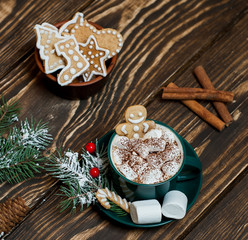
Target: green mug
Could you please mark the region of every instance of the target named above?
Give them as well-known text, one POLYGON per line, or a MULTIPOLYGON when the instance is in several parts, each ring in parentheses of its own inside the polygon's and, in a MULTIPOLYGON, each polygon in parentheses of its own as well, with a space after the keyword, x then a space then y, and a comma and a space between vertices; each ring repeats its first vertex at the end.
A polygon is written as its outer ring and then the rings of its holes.
POLYGON ((153 184, 143 184, 132 181, 128 179, 118 171, 112 159, 112 145, 113 141, 117 134, 114 132, 109 141, 108 148, 108 156, 111 168, 111 176, 115 190, 123 197, 130 201, 140 200, 153 199, 162 200, 165 194, 172 189, 174 189, 176 182, 181 181, 187 181, 198 177, 201 172, 201 163, 191 156, 187 156, 185 147, 184 142, 182 138, 177 132, 167 125, 163 123, 158 121, 154 121, 157 125, 168 130, 173 133, 181 149, 182 153, 182 163, 177 173, 166 181, 161 182, 153 184))

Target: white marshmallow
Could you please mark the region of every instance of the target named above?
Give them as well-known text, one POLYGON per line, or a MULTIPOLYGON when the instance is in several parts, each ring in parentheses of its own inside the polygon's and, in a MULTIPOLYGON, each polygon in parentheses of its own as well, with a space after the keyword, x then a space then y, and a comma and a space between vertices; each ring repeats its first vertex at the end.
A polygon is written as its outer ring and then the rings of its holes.
POLYGON ((158 129, 152 129, 146 133, 143 137, 144 139, 151 138, 156 138, 154 137, 159 138, 162 136, 162 130, 158 129))
POLYGON ((157 223, 161 222, 162 218, 161 207, 160 203, 156 200, 155 199, 153 200, 145 200, 132 202, 130 205, 130 213, 132 221, 137 224, 148 224, 157 223))
POLYGON ((166 217, 176 219, 182 219, 185 215, 186 213, 188 200, 186 195, 182 192, 177 190, 174 190, 170 191, 165 195, 162 206, 162 214, 166 217))

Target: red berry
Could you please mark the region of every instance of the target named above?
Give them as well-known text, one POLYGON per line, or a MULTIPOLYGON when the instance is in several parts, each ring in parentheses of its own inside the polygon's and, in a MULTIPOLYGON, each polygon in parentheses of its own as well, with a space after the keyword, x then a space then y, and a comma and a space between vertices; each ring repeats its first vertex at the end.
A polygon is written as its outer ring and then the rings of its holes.
POLYGON ((91 172, 89 172, 92 177, 93 178, 94 178, 98 177, 100 173, 98 168, 96 167, 93 168, 89 171, 91 172))
POLYGON ((90 142, 91 143, 86 144, 85 148, 86 150, 87 151, 91 154, 95 152, 96 148, 96 145, 94 143, 90 142))

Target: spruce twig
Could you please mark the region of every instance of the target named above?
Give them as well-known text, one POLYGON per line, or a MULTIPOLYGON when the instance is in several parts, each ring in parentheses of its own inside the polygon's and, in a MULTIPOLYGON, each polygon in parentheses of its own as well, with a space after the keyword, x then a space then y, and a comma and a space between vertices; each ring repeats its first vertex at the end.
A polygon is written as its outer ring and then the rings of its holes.
POLYGON ((0 109, 0 136, 2 136, 9 128, 12 124, 14 122, 18 120, 18 116, 20 111, 20 107, 18 102, 16 101, 12 101, 9 103, 6 102, 3 96, 2 97, 2 103, 0 109))
POLYGON ((34 176, 34 172, 39 172, 43 167, 39 164, 46 159, 42 156, 42 152, 49 145, 52 139, 48 131, 47 125, 40 122, 36 123, 32 118, 30 123, 26 119, 23 123, 22 121, 19 129, 15 126, 10 131, 7 138, 0 138, 0 182, 7 181, 11 183, 16 183, 26 179, 34 176))
POLYGON ((52 176, 57 178, 61 180, 63 184, 60 189, 61 193, 60 195, 66 198, 60 205, 62 211, 66 210, 67 208, 71 208, 72 212, 75 212, 77 206, 80 206, 82 211, 85 206, 88 207, 96 202, 95 192, 100 188, 109 187, 110 189, 110 183, 107 177, 108 170, 107 149, 103 145, 101 149, 99 149, 98 142, 96 139, 96 151, 94 155, 91 154, 84 149, 83 148, 81 156, 76 152, 69 150, 63 153, 59 152, 58 151, 56 155, 52 155, 48 158, 50 163, 47 166, 47 171, 49 171, 52 176), (101 173, 98 177, 94 178, 90 175, 90 171, 93 167, 97 167, 101 173))

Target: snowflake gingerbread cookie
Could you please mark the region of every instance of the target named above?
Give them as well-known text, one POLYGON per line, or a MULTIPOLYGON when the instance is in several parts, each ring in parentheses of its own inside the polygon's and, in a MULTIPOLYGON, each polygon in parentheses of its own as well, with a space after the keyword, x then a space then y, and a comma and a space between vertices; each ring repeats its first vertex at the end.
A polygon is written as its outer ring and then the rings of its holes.
POLYGON ((147 131, 151 129, 154 129, 156 126, 155 122, 151 120, 146 120, 147 115, 147 111, 145 107, 141 105, 135 105, 127 108, 125 112, 125 119, 126 123, 122 123, 116 126, 115 130, 117 134, 121 136, 125 136, 129 138, 142 138, 147 131))

